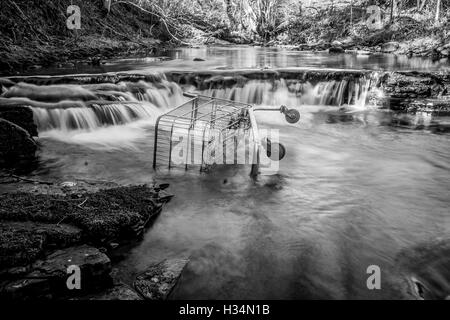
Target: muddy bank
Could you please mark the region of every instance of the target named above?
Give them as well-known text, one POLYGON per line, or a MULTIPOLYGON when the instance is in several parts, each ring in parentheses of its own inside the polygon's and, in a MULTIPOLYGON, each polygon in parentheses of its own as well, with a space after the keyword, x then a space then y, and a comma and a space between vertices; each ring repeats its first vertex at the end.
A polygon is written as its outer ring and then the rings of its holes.
POLYGON ((0 296, 9 299, 34 299, 38 298, 53 299, 88 296, 94 294, 100 299, 122 297, 124 286, 115 279, 110 255, 120 247, 140 240, 146 230, 172 196, 165 191, 168 185, 138 186, 119 186, 113 183, 101 182, 87 182, 82 180, 56 184, 37 182, 33 184, 16 182, 11 188, 17 187, 17 191, 0 194, 0 225, 0 296), (82 272, 81 290, 69 291, 65 283, 69 275, 66 269, 71 265, 79 266, 82 272))

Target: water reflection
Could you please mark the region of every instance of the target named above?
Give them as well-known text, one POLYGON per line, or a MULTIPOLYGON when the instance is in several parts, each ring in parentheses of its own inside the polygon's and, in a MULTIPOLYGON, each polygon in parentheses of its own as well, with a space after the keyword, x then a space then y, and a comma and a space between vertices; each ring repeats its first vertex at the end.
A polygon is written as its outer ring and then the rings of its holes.
POLYGON ((252 47, 244 46, 228 47, 179 48, 165 52, 159 57, 145 57, 109 60, 102 66, 90 66, 80 62, 71 68, 52 68, 33 71, 33 74, 45 74, 49 75, 81 73, 97 73, 127 71, 150 72, 173 70, 222 69, 239 68, 277 68, 292 67, 365 69, 372 70, 406 70, 439 71, 450 70, 449 60, 443 60, 434 62, 427 58, 415 57, 409 58, 405 55, 378 54, 364 55, 355 53, 330 55, 326 52, 303 52, 281 48, 252 47), (193 61, 196 57, 205 61, 193 61))

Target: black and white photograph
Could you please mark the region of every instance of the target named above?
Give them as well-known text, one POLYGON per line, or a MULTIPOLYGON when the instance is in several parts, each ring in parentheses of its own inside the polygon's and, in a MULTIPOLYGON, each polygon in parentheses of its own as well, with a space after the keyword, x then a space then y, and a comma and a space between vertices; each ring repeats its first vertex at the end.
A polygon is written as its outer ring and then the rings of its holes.
POLYGON ((41 302, 95 305, 101 301, 120 307, 124 300, 160 308, 166 316, 160 319, 232 319, 242 316, 257 319, 281 319, 279 302, 290 302, 286 307, 313 300, 450 300, 450 0, 0 0, 0 304, 41 302))

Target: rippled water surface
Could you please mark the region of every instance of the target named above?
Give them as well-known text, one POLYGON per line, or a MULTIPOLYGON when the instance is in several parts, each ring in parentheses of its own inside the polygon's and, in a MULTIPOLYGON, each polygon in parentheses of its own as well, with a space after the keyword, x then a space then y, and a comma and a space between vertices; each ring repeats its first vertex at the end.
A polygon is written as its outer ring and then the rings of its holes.
MULTIPOLYGON (((337 107, 311 106, 296 106, 302 113, 300 124, 286 125, 280 114, 262 113, 257 117, 261 127, 279 129, 281 141, 287 149, 287 157, 281 162, 279 174, 252 181, 247 166, 219 168, 211 173, 175 171, 154 173, 152 167, 153 119, 119 126, 103 127, 93 131, 46 131, 41 134, 41 168, 34 173, 43 178, 71 179, 72 177, 111 180, 121 183, 149 183, 155 180, 171 183, 170 191, 176 195, 155 222, 142 242, 121 257, 118 262, 123 280, 128 281, 151 264, 167 258, 190 257, 190 262, 171 298, 203 299, 324 298, 383 298, 406 297, 408 291, 407 274, 398 259, 399 254, 429 241, 448 236, 450 231, 449 198, 450 184, 450 138, 448 134, 393 125, 389 114, 371 109, 359 109, 347 117, 337 114, 337 107), (374 292, 366 289, 367 269, 371 265, 379 265, 382 271, 382 289, 374 292)), ((434 64, 366 57, 360 59, 337 56, 309 55, 274 49, 184 49, 173 53, 177 59, 167 63, 192 66, 192 57, 202 57, 217 67, 301 66, 406 69, 439 68, 434 64)), ((440 123, 449 123, 449 119, 439 118, 440 123)), ((133 68, 148 68, 134 63, 133 68)), ((414 260, 401 263, 414 265, 414 260)))

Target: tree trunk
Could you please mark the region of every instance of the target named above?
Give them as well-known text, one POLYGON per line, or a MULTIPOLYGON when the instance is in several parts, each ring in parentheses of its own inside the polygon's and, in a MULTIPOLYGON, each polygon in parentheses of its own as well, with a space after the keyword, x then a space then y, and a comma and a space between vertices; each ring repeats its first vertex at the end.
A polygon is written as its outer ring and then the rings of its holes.
POLYGON ((233 29, 237 27, 237 21, 234 16, 233 9, 233 4, 232 0, 224 0, 227 16, 229 20, 231 29, 233 29))
POLYGON ((391 0, 391 4, 390 19, 391 24, 393 21, 394 12, 395 0, 391 0))
POLYGON ((441 0, 437 0, 436 9, 435 24, 438 24, 439 22, 440 14, 441 0))

